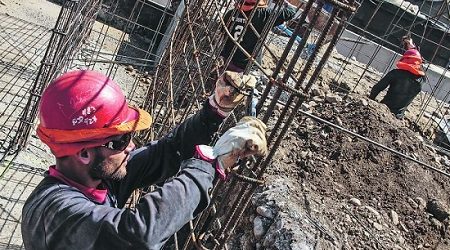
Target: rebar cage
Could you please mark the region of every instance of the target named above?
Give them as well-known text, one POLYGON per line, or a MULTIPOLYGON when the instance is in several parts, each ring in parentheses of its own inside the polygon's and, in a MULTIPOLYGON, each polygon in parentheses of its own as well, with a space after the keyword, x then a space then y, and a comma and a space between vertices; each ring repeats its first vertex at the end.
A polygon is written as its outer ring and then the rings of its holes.
MULTIPOLYGON (((225 10, 234 9, 234 1, 189 1, 155 1, 135 0, 131 6, 126 0, 60 0, 61 10, 53 30, 3 15, 2 30, 2 38, 9 46, 2 46, 1 96, 2 113, 0 127, 2 197, 6 197, 1 214, 1 246, 8 248, 23 248, 20 237, 20 206, 42 175, 49 161, 29 162, 33 155, 50 157, 49 151, 35 138, 34 132, 39 100, 44 88, 60 73, 77 68, 92 69, 104 72, 123 86, 131 103, 149 111, 154 119, 154 127, 135 138, 141 143, 159 138, 196 111, 208 96, 221 69, 230 62, 230 58, 220 58, 220 52, 227 37, 233 38, 223 17, 225 10), (14 40, 10 37, 24 38, 14 40)), ((269 155, 244 162, 229 182, 217 182, 214 187, 212 205, 195 220, 189 223, 188 232, 176 235, 171 243, 188 250, 194 247, 220 249, 225 246, 257 187, 262 184, 262 177, 296 116, 303 115, 349 133, 346 129, 302 110, 301 106, 310 96, 316 82, 325 80, 321 73, 325 67, 334 69, 334 74, 325 79, 330 84, 345 90, 343 94, 358 93, 360 85, 369 84, 368 80, 386 73, 403 50, 394 41, 409 31, 419 45, 430 43, 435 45, 434 50, 426 52, 427 72, 436 71, 435 82, 428 81, 430 91, 420 95, 421 113, 413 115, 423 132, 442 127, 445 134, 445 127, 436 125, 445 120, 448 94, 443 89, 448 78, 447 65, 442 67, 442 54, 448 53, 448 24, 443 26, 446 33, 436 39, 436 32, 427 32, 428 26, 418 31, 412 27, 424 24, 417 11, 410 26, 402 26, 400 17, 406 14, 400 10, 395 19, 390 22, 385 34, 379 35, 372 32, 371 23, 377 20, 376 14, 385 2, 381 2, 364 25, 358 23, 357 7, 366 5, 367 0, 358 2, 330 0, 311 2, 289 1, 297 6, 298 15, 287 25, 292 33, 288 36, 278 36, 273 24, 284 5, 283 1, 271 1, 272 13, 259 37, 254 51, 242 51, 251 60, 244 72, 257 76, 259 83, 255 96, 257 116, 270 126, 268 135, 269 155), (346 51, 341 64, 333 65, 327 61, 335 48, 346 51), (350 84, 340 81, 343 74, 355 74, 355 81, 350 84), (383 69, 374 66, 386 49, 391 56, 382 58, 383 69), (361 62, 358 72, 346 62, 356 59, 361 62), (419 122, 428 113, 432 114, 425 124, 419 122), (370 46, 364 50, 360 44, 370 46)), ((448 22, 448 14, 441 10, 449 6, 444 1, 435 16, 425 18, 427 24, 448 22)), ((231 125, 248 112, 248 108, 239 107, 226 121, 224 127, 231 125)), ((420 162, 409 156, 402 156, 447 175, 444 171, 420 162)), ((237 37, 232 53, 242 48, 237 37)), ((358 138, 377 144, 369 139, 355 134, 358 138)), ((244 27, 244 31, 255 28, 250 24, 244 27)), ((377 145, 398 154, 385 145, 377 145)), ((429 138, 434 140, 433 133, 428 133, 429 138)))

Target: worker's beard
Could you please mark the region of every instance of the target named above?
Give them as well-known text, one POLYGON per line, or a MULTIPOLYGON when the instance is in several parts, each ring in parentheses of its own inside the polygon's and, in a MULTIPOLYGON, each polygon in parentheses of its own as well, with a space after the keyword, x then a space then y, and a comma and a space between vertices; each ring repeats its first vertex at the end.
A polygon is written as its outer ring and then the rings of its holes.
POLYGON ((98 149, 95 149, 95 156, 93 161, 90 166, 89 173, 92 178, 96 180, 120 180, 124 178, 126 174, 126 168, 123 161, 119 162, 108 161, 101 153, 98 149))

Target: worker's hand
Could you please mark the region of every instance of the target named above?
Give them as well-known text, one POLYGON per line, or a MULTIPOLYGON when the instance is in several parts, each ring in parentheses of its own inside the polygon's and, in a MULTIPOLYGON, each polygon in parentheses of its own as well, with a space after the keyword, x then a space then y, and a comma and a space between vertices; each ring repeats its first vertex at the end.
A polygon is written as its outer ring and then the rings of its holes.
POLYGON ((226 180, 227 175, 230 171, 237 163, 239 159, 254 155, 267 155, 267 143, 265 134, 266 130, 266 125, 260 120, 256 118, 247 116, 242 118, 236 125, 225 132, 218 140, 213 148, 213 157, 217 160, 216 169, 219 174, 219 176, 222 180, 226 180))
POLYGON ((403 48, 406 50, 414 48, 416 48, 416 47, 412 39, 409 35, 405 35, 407 36, 403 36, 402 39, 403 48))
POLYGON ((218 109, 223 112, 229 112, 233 110, 236 106, 244 100, 244 96, 248 94, 252 88, 254 88, 256 84, 256 80, 255 77, 248 75, 243 75, 239 73, 230 71, 225 71, 219 78, 216 83, 214 94, 210 98, 210 104, 214 107, 218 109))

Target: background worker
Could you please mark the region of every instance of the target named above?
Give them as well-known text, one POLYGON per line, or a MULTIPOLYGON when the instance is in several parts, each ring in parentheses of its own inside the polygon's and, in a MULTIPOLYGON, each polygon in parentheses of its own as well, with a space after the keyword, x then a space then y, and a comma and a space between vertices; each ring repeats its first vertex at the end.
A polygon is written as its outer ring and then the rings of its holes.
POLYGON ((403 45, 406 51, 397 63, 396 68, 387 73, 378 83, 374 85, 369 96, 370 99, 375 100, 378 94, 389 86, 389 89, 381 102, 387 105, 392 113, 399 119, 403 118, 409 105, 421 90, 421 83, 425 74, 422 68, 422 58, 420 54, 412 40, 408 35, 403 38, 403 45))
POLYGON ((201 144, 208 144, 227 113, 244 99, 240 91, 231 90, 247 84, 240 75, 233 72, 225 72, 219 79, 214 93, 196 114, 185 121, 163 138, 136 149, 132 140, 133 132, 149 128, 152 120, 146 111, 129 107, 119 86, 105 75, 92 71, 73 71, 64 74, 51 83, 44 92, 41 101, 37 132, 40 139, 49 146, 56 159, 56 165, 50 167, 44 178, 37 186, 25 203, 22 213, 22 235, 26 249, 160 249, 167 240, 186 223, 207 207, 210 200, 208 192, 217 173, 223 179, 239 157, 266 153, 265 125, 256 118, 245 118, 228 132, 221 136, 213 149, 201 144), (124 207, 134 189, 167 181, 154 191, 143 196, 133 210, 124 207))
MULTIPOLYGON (((232 50, 235 45, 233 39, 237 41, 243 32, 252 9, 256 8, 255 13, 251 20, 251 24, 260 35, 269 18, 275 10, 271 7, 268 7, 266 0, 241 0, 236 5, 237 11, 236 15, 233 15, 235 11, 233 9, 226 12, 224 18, 226 24, 230 23, 228 29, 233 38, 227 37, 224 47, 220 55, 226 60, 230 55, 232 50)), ((247 57, 239 48, 237 48, 227 68, 227 70, 238 72, 243 72, 245 69, 249 61, 247 57)), ((241 42, 239 44, 250 54, 252 54, 255 48, 258 38, 257 36, 250 26, 246 30, 241 42)), ((285 1, 284 6, 276 20, 273 26, 277 26, 293 18, 296 12, 295 6, 285 1)))

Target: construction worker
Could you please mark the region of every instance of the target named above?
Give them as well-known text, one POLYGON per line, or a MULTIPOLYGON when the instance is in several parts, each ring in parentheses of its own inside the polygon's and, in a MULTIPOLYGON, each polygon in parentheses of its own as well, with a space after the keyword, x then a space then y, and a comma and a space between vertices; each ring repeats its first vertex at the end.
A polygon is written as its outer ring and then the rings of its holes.
POLYGON ((254 79, 231 72, 225 72, 219 79, 214 93, 205 103, 202 109, 182 123, 165 137, 136 150, 132 140, 133 132, 149 128, 153 119, 145 110, 129 107, 119 86, 112 80, 99 72, 78 70, 64 74, 52 82, 44 92, 41 101, 37 134, 42 141, 47 144, 56 158, 56 165, 50 167, 44 178, 37 186, 25 203, 22 213, 22 232, 25 249, 160 249, 169 238, 186 223, 206 208, 210 200, 209 193, 216 175, 224 179, 239 157, 266 153, 265 125, 256 118, 244 118, 234 127, 223 134, 213 148, 203 145, 210 143, 213 135, 228 112, 243 100, 243 94, 232 89, 253 84, 254 79), (126 203, 134 189, 167 181, 155 190, 143 196, 133 209, 125 208, 126 203))
MULTIPOLYGON (((237 10, 237 14, 233 15, 235 11, 234 10, 230 10, 225 13, 224 18, 226 24, 230 23, 228 29, 233 38, 228 37, 222 50, 221 55, 225 60, 229 57, 232 50, 235 45, 233 39, 237 41, 243 32, 252 9, 256 8, 255 13, 251 19, 251 23, 259 35, 262 31, 269 18, 276 10, 272 7, 268 7, 266 0, 241 0, 236 6, 237 10), (231 23, 229 21, 231 17, 231 23)), ((249 61, 248 57, 238 48, 237 48, 227 68, 227 70, 238 72, 243 72, 249 61)), ((239 44, 251 55, 255 48, 258 38, 256 34, 249 25, 241 41, 239 44)), ((285 5, 276 20, 273 26, 277 26, 293 18, 296 12, 296 7, 285 1, 285 5)))
POLYGON ((387 105, 392 113, 399 119, 403 118, 406 110, 409 105, 421 90, 421 83, 425 75, 425 74, 422 68, 422 58, 420 54, 412 40, 408 35, 403 38, 403 45, 406 51, 397 63, 397 68, 392 70, 385 75, 378 83, 374 85, 369 96, 370 99, 375 100, 378 94, 389 86, 389 89, 381 102, 387 105))

